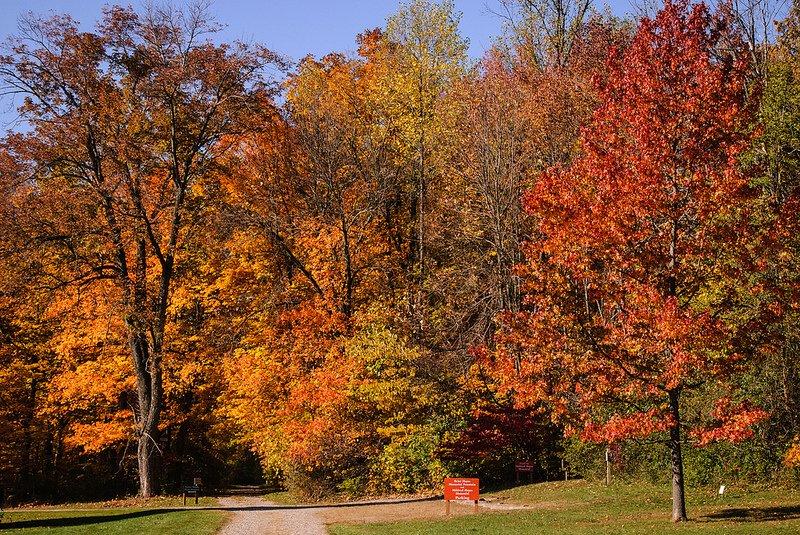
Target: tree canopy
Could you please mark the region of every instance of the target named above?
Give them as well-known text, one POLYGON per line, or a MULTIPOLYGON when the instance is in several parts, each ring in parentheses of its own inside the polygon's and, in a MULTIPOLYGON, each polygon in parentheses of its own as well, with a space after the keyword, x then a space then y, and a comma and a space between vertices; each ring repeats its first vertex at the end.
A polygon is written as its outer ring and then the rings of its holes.
POLYGON ((669 1, 651 16, 619 20, 582 1, 507 1, 508 28, 479 62, 470 60, 454 2, 410 0, 380 27, 355 36, 357 52, 309 56, 293 65, 262 46, 220 40, 219 26, 199 4, 186 7, 106 8, 95 29, 84 31, 69 16, 25 17, 0 54, 3 91, 16 96, 26 129, 0 138, 0 427, 0 475, 17 500, 172 491, 199 475, 212 485, 266 479, 311 497, 418 492, 438 488, 445 475, 474 475, 500 483, 512 478, 515 461, 531 461, 537 479, 559 478, 561 462, 590 478, 607 446, 620 470, 672 480, 674 521, 686 520, 684 482, 707 482, 723 472, 760 480, 796 473, 800 460, 798 157, 798 7, 764 37, 750 25, 767 6, 669 1), (731 444, 748 454, 731 462, 731 444))

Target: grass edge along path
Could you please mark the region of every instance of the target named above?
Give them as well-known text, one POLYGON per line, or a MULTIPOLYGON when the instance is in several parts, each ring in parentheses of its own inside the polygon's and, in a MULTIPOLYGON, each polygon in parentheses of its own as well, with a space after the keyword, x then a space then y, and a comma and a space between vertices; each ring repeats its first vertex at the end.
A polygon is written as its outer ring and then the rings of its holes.
MULTIPOLYGON (((5 509, 5 511, 17 512, 26 511, 43 511, 47 510, 60 511, 98 510, 115 509, 170 509, 183 507, 183 495, 162 495, 149 498, 131 497, 99 501, 38 504, 40 503, 23 504, 5 509)), ((199 496, 198 507, 214 507, 219 505, 219 498, 212 496, 199 496)), ((186 508, 195 506, 194 497, 186 497, 186 508)))
POLYGON ((0 532, 4 535, 8 534, 33 535, 47 534, 52 535, 76 535, 101 532, 105 535, 126 535, 130 534, 153 535, 212 535, 218 532, 230 516, 227 511, 203 509, 135 508, 107 508, 103 509, 69 510, 37 509, 18 509, 5 511, 0 523, 0 532))
POLYGON ((490 503, 527 504, 531 509, 523 511, 482 511, 476 515, 405 522, 370 524, 338 524, 330 526, 330 535, 454 535, 458 534, 571 535, 604 535, 609 533, 624 535, 652 535, 656 533, 671 533, 713 535, 728 535, 793 534, 800 533, 800 489, 759 489, 750 491, 735 489, 720 498, 713 489, 690 489, 688 493, 689 522, 678 524, 670 523, 670 498, 668 486, 643 483, 605 485, 583 481, 570 481, 528 485, 488 493, 483 496, 490 503))

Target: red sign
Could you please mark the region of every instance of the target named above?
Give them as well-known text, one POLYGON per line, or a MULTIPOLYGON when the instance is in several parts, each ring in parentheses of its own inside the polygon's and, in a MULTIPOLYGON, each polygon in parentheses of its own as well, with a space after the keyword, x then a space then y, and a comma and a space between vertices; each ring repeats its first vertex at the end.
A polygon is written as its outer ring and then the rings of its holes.
POLYGON ((479 479, 475 478, 445 478, 444 485, 444 499, 448 501, 454 500, 479 501, 479 479))
POLYGON ((515 465, 515 469, 520 472, 532 472, 534 469, 534 463, 526 461, 522 461, 520 462, 516 462, 515 465))

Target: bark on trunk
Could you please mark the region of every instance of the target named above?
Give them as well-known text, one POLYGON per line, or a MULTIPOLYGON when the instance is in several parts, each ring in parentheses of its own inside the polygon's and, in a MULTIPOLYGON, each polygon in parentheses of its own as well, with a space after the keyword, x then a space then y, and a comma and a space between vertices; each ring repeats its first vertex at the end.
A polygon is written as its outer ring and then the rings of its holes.
POLYGON ((139 495, 144 498, 149 498, 158 494, 157 461, 157 449, 155 446, 155 438, 149 433, 142 433, 138 440, 137 460, 138 462, 139 487, 139 495))
POLYGON ((683 466, 681 444, 680 417, 679 406, 680 390, 673 390, 669 392, 670 407, 670 411, 674 421, 674 425, 670 430, 670 438, 669 442, 671 454, 672 480, 672 522, 678 522, 685 521, 688 519, 686 511, 685 500, 683 466))
POLYGON ((25 416, 22 422, 23 434, 22 454, 21 459, 19 475, 20 479, 20 494, 26 498, 30 498, 34 497, 34 493, 33 454, 33 424, 36 413, 36 403, 38 383, 36 379, 32 379, 25 416))
POLYGON ((140 483, 139 492, 140 497, 148 498, 158 494, 158 456, 160 452, 157 445, 158 435, 158 427, 163 400, 161 365, 158 350, 151 350, 146 333, 140 332, 135 323, 129 320, 129 328, 134 331, 131 335, 130 343, 137 377, 137 384, 138 402, 135 409, 136 415, 138 438, 137 458, 139 479, 140 483))

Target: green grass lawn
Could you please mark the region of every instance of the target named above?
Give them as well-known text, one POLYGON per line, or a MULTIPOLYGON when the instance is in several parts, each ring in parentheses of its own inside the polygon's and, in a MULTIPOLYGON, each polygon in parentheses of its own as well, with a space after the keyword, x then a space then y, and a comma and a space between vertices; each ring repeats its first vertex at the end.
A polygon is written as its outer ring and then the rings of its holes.
POLYGON ((0 522, 0 531, 4 534, 17 534, 32 535, 39 534, 60 535, 99 534, 116 535, 210 535, 216 533, 224 523, 228 514, 222 511, 204 510, 174 510, 155 508, 128 509, 100 509, 88 511, 19 510, 5 512, 0 522))
POLYGON ((671 502, 668 485, 658 486, 646 484, 616 484, 607 488, 601 484, 573 481, 530 485, 485 494, 484 498, 501 503, 520 503, 535 506, 526 511, 482 511, 478 514, 441 520, 363 525, 336 525, 331 528, 332 535, 388 535, 411 534, 440 535, 473 534, 556 535, 655 534, 668 533, 714 535, 719 534, 800 534, 800 490, 733 490, 721 498, 712 489, 687 489, 687 504, 691 521, 676 525, 669 522, 671 502))

